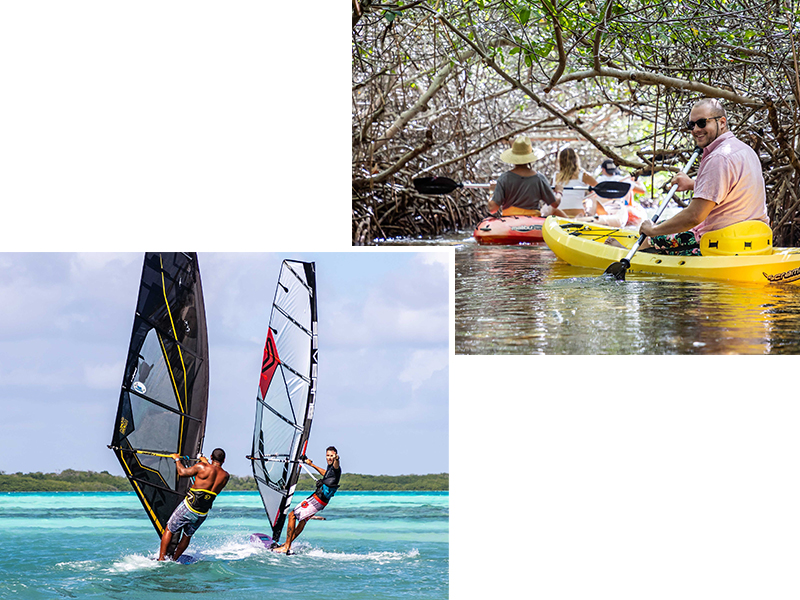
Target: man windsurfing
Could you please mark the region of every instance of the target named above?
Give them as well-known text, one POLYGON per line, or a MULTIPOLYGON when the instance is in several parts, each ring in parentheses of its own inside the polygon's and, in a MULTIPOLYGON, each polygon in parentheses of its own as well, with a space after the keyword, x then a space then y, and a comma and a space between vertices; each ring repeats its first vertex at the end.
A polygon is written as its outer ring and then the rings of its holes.
POLYGON ((287 534, 285 543, 272 549, 275 552, 290 554, 291 545, 304 529, 306 522, 318 512, 326 507, 338 488, 341 475, 341 471, 338 452, 334 446, 330 446, 326 450, 327 469, 323 470, 306 457, 302 457, 304 463, 316 469, 323 477, 317 481, 316 491, 302 502, 289 514, 287 522, 287 534))
POLYGON ((230 475, 222 467, 226 456, 223 449, 217 448, 212 453, 210 462, 204 457, 200 456, 200 461, 191 467, 184 467, 181 463, 179 454, 172 455, 176 462, 177 473, 181 477, 195 477, 194 484, 187 493, 186 498, 177 506, 169 520, 162 536, 158 560, 163 561, 170 543, 174 534, 182 530, 184 534, 178 543, 174 553, 171 559, 177 560, 187 548, 194 533, 205 520, 214 500, 229 481, 230 475))

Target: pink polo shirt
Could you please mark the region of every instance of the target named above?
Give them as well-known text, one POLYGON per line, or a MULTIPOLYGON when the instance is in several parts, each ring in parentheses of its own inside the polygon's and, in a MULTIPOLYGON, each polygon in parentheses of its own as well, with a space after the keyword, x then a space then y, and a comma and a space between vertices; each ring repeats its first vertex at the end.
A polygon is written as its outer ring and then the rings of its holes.
POLYGON ((721 135, 704 149, 694 186, 694 197, 712 201, 716 204, 706 219, 693 229, 698 240, 704 232, 717 230, 736 223, 751 220, 759 220, 769 224, 766 205, 765 187, 760 160, 754 150, 736 137, 729 131, 721 135))

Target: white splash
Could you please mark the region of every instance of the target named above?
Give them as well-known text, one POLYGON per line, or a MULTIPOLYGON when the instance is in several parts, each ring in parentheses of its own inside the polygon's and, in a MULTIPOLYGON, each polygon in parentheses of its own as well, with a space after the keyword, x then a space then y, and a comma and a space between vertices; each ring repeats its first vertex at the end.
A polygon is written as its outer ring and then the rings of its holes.
POLYGON ((112 573, 120 573, 131 572, 144 569, 152 569, 157 568, 162 564, 155 560, 154 561, 155 556, 149 557, 137 554, 133 554, 131 555, 125 556, 120 560, 113 563, 109 570, 112 573))
POLYGON ((87 561, 72 561, 56 563, 55 566, 59 568, 74 569, 82 571, 87 571, 92 570, 98 567, 98 564, 94 561, 85 560, 87 561))
POLYGON ((229 540, 219 545, 211 547, 204 547, 202 551, 202 556, 208 556, 223 560, 240 560, 263 552, 267 549, 262 545, 257 545, 253 543, 229 540))
POLYGON ((313 549, 303 554, 313 557, 346 562, 354 562, 367 561, 381 564, 419 557, 419 552, 416 548, 406 552, 369 552, 365 554, 353 553, 344 553, 328 552, 321 549, 313 549))

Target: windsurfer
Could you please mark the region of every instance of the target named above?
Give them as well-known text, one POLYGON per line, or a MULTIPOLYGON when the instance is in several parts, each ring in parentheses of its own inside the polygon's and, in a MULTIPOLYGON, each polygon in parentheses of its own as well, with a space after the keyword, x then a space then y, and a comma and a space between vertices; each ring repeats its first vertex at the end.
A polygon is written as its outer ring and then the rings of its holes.
POLYGON ((177 560, 188 547, 191 537, 205 520, 214 500, 229 481, 230 475, 222 467, 226 456, 223 449, 217 448, 212 453, 210 462, 204 457, 200 456, 200 461, 191 467, 184 467, 181 463, 179 454, 172 455, 176 462, 177 473, 181 477, 195 477, 194 483, 187 494, 185 499, 177 506, 169 520, 162 536, 158 561, 163 561, 174 534, 182 530, 183 534, 172 556, 173 560, 177 560))
POLYGON ((307 521, 326 507, 338 488, 341 475, 341 471, 338 452, 333 445, 326 449, 327 470, 316 465, 308 458, 303 459, 304 463, 316 469, 323 477, 317 481, 317 487, 315 492, 301 503, 288 515, 287 524, 287 533, 285 543, 272 549, 275 552, 290 554, 291 545, 303 530, 307 521))

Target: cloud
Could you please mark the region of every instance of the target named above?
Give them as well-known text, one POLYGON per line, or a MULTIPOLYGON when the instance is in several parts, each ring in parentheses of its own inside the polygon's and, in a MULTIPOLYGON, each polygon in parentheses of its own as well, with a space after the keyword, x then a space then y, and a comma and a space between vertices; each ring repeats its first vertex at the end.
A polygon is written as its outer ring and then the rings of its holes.
POLYGON ((320 324, 321 334, 323 325, 331 328, 329 335, 337 346, 358 347, 377 345, 411 344, 421 346, 438 345, 446 347, 448 342, 449 306, 449 287, 446 267, 450 264, 437 259, 426 263, 423 256, 413 255, 402 267, 385 274, 378 280, 370 282, 361 293, 353 293, 344 298, 337 298, 328 309, 332 314, 327 324, 320 324))
POLYGON ((448 352, 445 348, 440 350, 418 350, 414 351, 407 361, 404 369, 399 373, 398 377, 399 381, 411 383, 412 390, 416 390, 436 372, 448 368, 449 360, 448 352))
POLYGON ((130 316, 134 306, 142 255, 128 254, 62 254, 37 253, 33 254, 0 254, 0 337, 7 339, 29 339, 37 336, 50 338, 55 334, 85 341, 88 337, 107 338, 124 313, 130 316))

